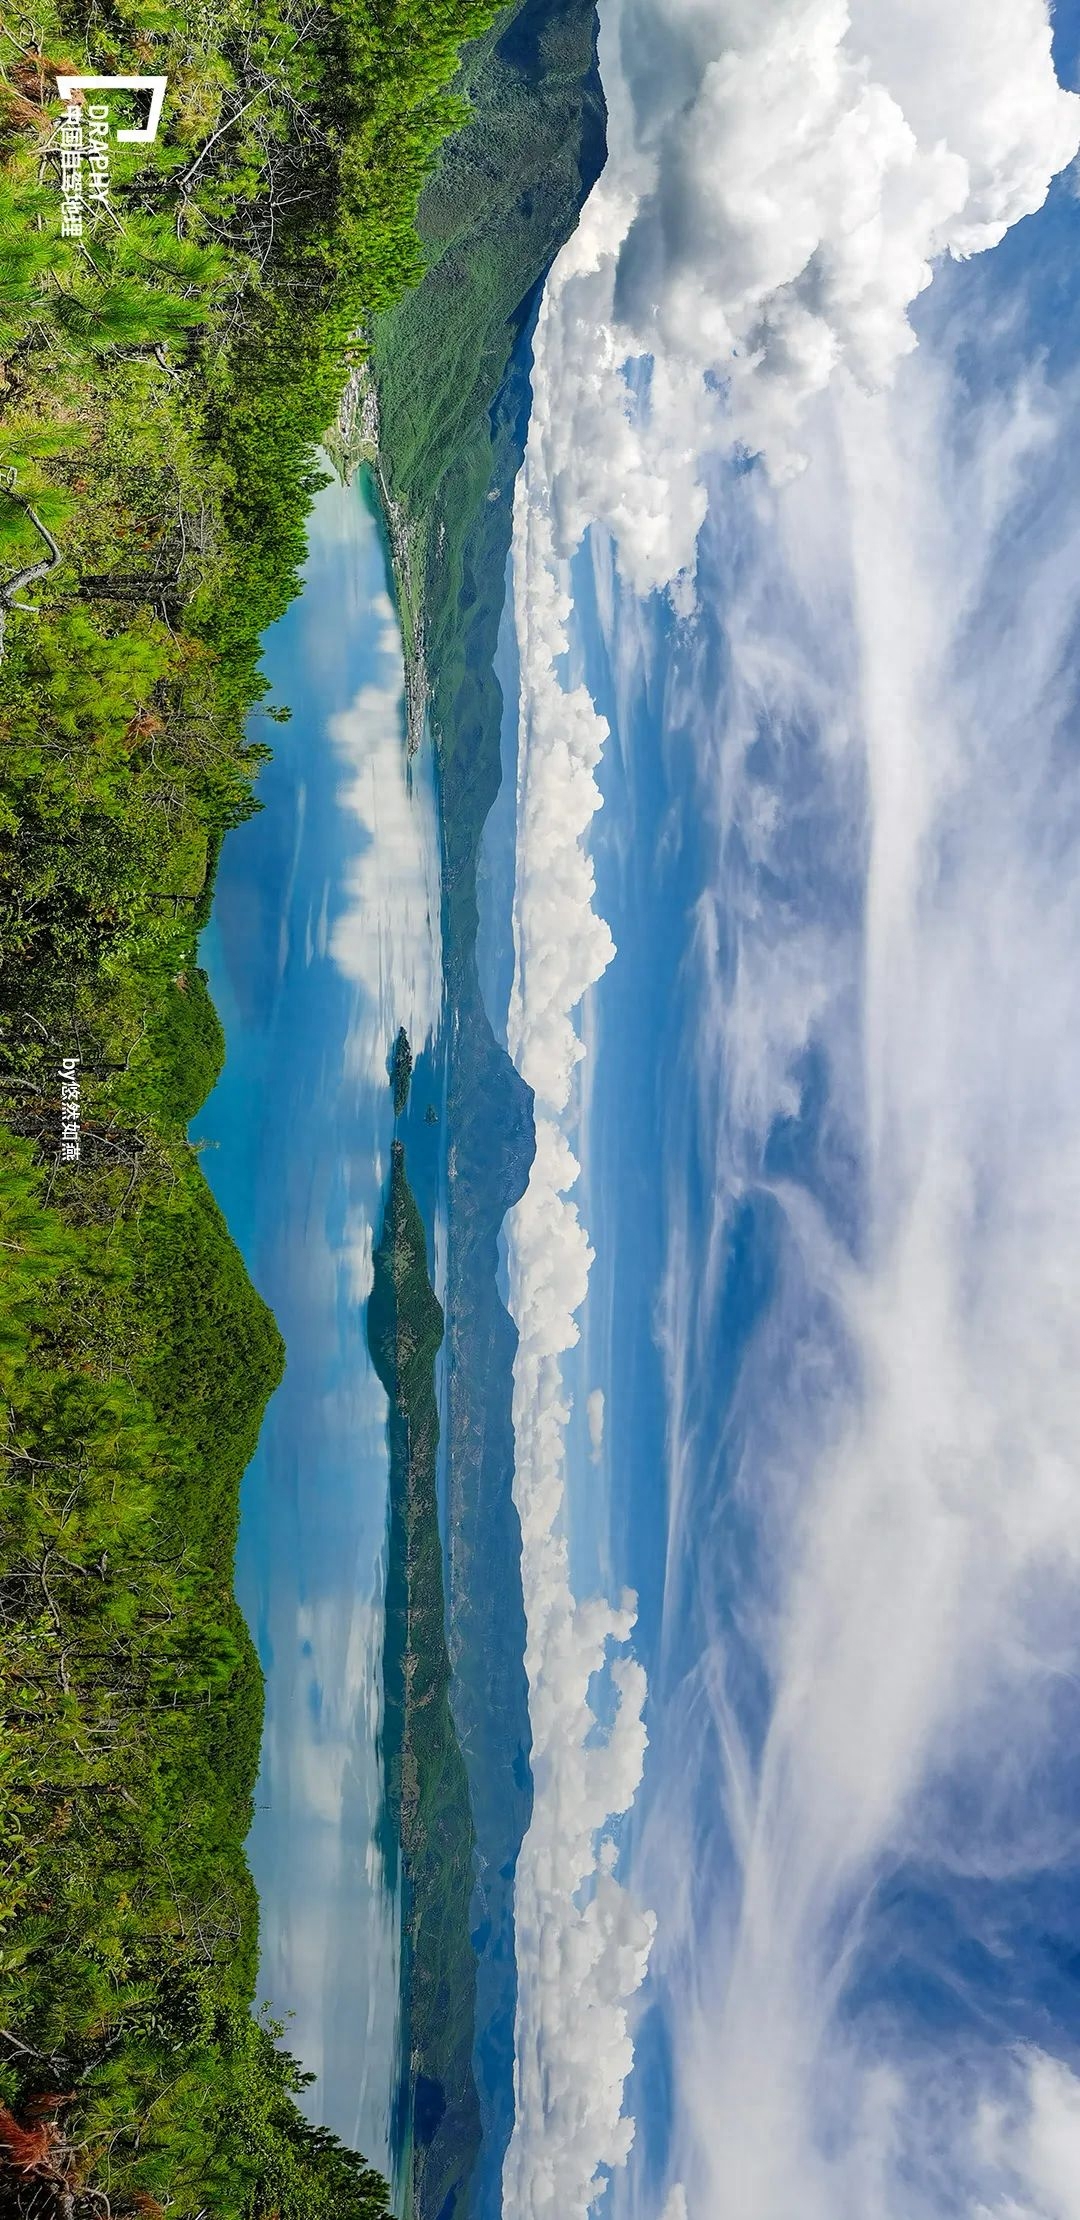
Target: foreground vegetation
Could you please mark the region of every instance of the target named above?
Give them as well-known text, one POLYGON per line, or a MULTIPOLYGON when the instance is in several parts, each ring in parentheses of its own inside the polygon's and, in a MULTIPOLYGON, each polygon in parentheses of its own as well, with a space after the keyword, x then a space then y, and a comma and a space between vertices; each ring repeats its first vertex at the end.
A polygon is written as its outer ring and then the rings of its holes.
POLYGON ((257 1912, 243 1856, 261 1732, 261 1677, 230 1586, 240 1480, 283 1359, 274 1324, 250 1287, 185 1134, 221 1063, 221 1037, 196 960, 220 840, 253 809, 260 637, 295 592, 320 443, 370 323, 419 273, 414 203, 437 144, 461 112, 445 91, 460 42, 491 18, 479 0, 205 0, 182 11, 151 0, 52 1, 33 14, 0 18, 0 1381, 4 1419, 0 1474, 0 2212, 77 2220, 164 2210, 182 2220, 365 2220, 387 2208, 381 2180, 301 2115, 303 2077, 253 2003, 257 1912), (153 148, 113 146, 112 202, 77 240, 60 238, 57 70, 166 72, 164 131, 153 148), (78 1075, 79 1158, 62 1146, 75 1114, 60 1070, 78 1075))
POLYGON ((148 1177, 139 1209, 122 1208, 128 1169, 105 1160, 72 1174, 57 1208, 44 1199, 55 1180, 30 1141, 0 1137, 0 1237, 4 1279, 2 1389, 8 1424, 2 1503, 0 1790, 5 1815, 0 1940, 0 2210, 141 2212, 366 2215, 386 2210, 380 2180, 304 2122, 293 2101, 303 2078, 248 2009, 255 1981, 256 1907, 243 1856, 262 1721, 259 1667, 230 1590, 238 1486, 282 1358, 275 1324, 249 1284, 199 1172, 176 1139, 167 1177, 148 1177))

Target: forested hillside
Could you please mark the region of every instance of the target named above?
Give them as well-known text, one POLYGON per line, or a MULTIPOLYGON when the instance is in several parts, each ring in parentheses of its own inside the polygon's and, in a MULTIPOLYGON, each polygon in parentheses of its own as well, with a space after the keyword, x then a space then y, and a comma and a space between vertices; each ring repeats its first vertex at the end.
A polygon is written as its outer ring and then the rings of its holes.
POLYGON ((243 1857, 262 1719, 259 1667, 231 1594, 239 1483, 283 1359, 279 1338, 211 1200, 185 1129, 221 1064, 221 1036, 196 959, 220 840, 248 814, 271 722, 260 722, 259 638, 295 592, 320 443, 371 322, 419 273, 415 201, 439 142, 461 113, 448 91, 460 43, 492 18, 475 0, 371 0, 167 7, 145 0, 5 16, 0 34, 0 1211, 0 1465, 0 2212, 75 2220, 166 2211, 182 2220, 358 2220, 386 2209, 381 2180, 300 2115, 300 2075, 253 2004, 258 1914, 243 1857), (59 72, 167 74, 163 128, 154 146, 112 145, 111 199, 75 238, 61 236, 59 72))
POLYGON ((407 1884, 405 2029, 409 2056, 408 2158, 414 2220, 441 2220, 464 2214, 482 2132, 474 2067, 476 1963, 469 1934, 476 1848, 466 1770, 452 1715, 437 1474, 439 1417, 434 1366, 444 1333, 444 1314, 431 1284, 425 1226, 408 1178, 404 1143, 396 1138, 367 1314, 367 1332, 372 1359, 389 1398, 390 1508, 387 1561, 383 1736, 388 1801, 407 1884))

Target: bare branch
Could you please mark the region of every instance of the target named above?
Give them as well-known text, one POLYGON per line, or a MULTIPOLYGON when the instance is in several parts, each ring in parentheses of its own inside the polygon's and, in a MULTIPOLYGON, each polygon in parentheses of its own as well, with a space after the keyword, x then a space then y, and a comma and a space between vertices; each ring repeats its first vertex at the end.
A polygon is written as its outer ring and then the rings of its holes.
POLYGON ((63 562, 63 553, 58 544, 31 504, 15 491, 12 484, 5 489, 9 498, 25 512, 49 550, 48 557, 25 567, 0 586, 0 658, 3 657, 7 616, 18 594, 37 581, 47 576, 63 562))

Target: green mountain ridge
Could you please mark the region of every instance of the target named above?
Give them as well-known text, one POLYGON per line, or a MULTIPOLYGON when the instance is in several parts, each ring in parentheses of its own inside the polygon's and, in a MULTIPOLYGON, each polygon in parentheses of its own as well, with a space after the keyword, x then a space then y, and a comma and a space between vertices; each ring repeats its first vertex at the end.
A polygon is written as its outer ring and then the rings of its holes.
POLYGON ((439 1424, 434 1367, 444 1332, 443 1312, 429 1281, 426 1230, 407 1177, 404 1143, 395 1139, 384 1220, 374 1255, 374 1282, 368 1305, 367 1332, 374 1365, 389 1397, 390 1497, 384 1664, 384 1747, 390 1812, 401 1847, 405 1884, 405 2004, 409 2063, 405 2140, 412 2209, 418 2220, 467 2220, 469 2180, 480 2143, 480 2114, 471 2061, 475 2029, 476 1970, 468 1932, 475 1841, 466 1773, 449 1701, 450 1678, 437 1487, 439 1424))
POLYGON ((532 1807, 520 1528, 513 1500, 512 1366, 517 1341, 500 1292, 499 1236, 505 1214, 525 1189, 533 1156, 532 1097, 493 1033, 477 974, 477 869, 485 822, 500 788, 503 698, 493 665, 504 601, 513 493, 528 424, 528 337, 546 269, 570 232, 604 158, 604 109, 596 62, 594 0, 523 0, 465 59, 472 119, 445 147, 421 202, 419 222, 431 266, 419 287, 376 323, 372 366, 377 389, 380 460, 410 651, 414 727, 427 714, 439 761, 444 848, 443 934, 451 1171, 446 1205, 448 1597, 452 1709, 466 1760, 478 1847, 471 1918, 477 1962, 477 2072, 485 2140, 473 2199, 484 2220, 499 2212, 501 2165, 513 2123, 516 1980, 513 1906, 516 1860, 532 1807))

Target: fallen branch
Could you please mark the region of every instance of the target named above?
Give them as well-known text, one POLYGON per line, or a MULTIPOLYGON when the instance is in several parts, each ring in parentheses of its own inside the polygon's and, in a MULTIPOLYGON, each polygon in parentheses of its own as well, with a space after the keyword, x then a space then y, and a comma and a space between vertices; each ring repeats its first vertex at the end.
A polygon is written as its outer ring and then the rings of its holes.
POLYGON ((63 553, 58 544, 33 507, 9 485, 6 489, 9 498, 21 507, 45 543, 49 552, 47 557, 25 567, 0 586, 0 660, 4 652, 7 616, 12 608, 19 605, 15 598, 29 586, 49 575, 63 560, 63 553))

